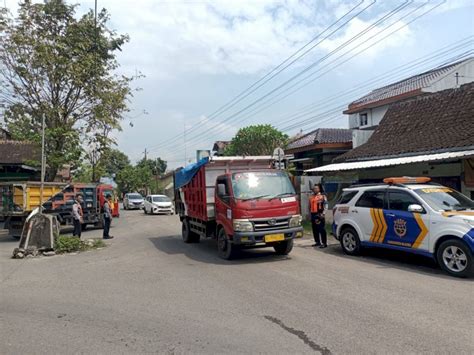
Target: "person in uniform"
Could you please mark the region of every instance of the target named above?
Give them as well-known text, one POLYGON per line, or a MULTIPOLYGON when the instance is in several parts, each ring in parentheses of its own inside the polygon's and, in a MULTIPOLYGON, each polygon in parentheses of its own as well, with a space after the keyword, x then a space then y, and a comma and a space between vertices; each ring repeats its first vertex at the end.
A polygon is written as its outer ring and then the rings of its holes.
POLYGON ((74 203, 72 207, 73 225, 74 225, 73 236, 76 237, 81 238, 82 227, 83 219, 83 213, 82 204, 83 200, 82 195, 78 193, 75 197, 74 203))
POLYGON ((111 239, 114 237, 109 235, 110 228, 112 219, 112 209, 111 204, 112 196, 109 194, 106 195, 106 200, 103 207, 104 228, 103 229, 103 239, 111 239))
POLYGON ((323 192, 322 185, 318 184, 313 186, 313 194, 309 200, 310 207, 312 228, 315 244, 313 244, 314 247, 325 248, 327 247, 327 235, 325 227, 325 212, 327 209, 328 205, 326 196, 323 192))

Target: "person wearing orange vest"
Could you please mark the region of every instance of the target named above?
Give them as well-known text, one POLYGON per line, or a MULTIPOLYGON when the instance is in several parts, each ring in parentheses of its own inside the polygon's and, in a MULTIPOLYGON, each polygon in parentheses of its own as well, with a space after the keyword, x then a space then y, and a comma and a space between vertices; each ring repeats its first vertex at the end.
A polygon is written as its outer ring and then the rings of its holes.
POLYGON ((323 192, 322 185, 318 184, 319 185, 314 185, 313 190, 314 194, 310 197, 309 201, 311 216, 312 227, 313 235, 315 242, 314 247, 319 246, 319 248, 327 248, 327 236, 325 228, 325 213, 328 205, 326 196, 323 192))

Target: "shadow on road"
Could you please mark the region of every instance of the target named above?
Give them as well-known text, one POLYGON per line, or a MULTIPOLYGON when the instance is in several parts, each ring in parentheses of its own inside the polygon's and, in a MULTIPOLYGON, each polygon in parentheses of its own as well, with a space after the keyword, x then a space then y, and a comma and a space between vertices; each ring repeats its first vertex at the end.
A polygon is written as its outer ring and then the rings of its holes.
POLYGON ((210 263, 222 265, 233 265, 279 261, 291 260, 291 254, 287 256, 276 255, 273 248, 266 248, 244 249, 240 250, 235 259, 229 261, 218 258, 216 242, 211 239, 203 239, 199 243, 185 244, 182 240, 181 236, 175 236, 154 237, 148 238, 158 250, 171 255, 183 255, 193 260, 205 263, 210 263))
POLYGON ((398 269, 402 271, 406 271, 430 276, 440 278, 444 278, 452 280, 470 281, 474 281, 473 277, 466 279, 455 278, 442 271, 433 259, 424 256, 393 250, 378 248, 367 248, 363 249, 360 256, 349 256, 344 253, 339 245, 331 245, 326 249, 319 251, 332 256, 340 258, 351 258, 360 262, 374 264, 379 268, 386 269, 398 269))

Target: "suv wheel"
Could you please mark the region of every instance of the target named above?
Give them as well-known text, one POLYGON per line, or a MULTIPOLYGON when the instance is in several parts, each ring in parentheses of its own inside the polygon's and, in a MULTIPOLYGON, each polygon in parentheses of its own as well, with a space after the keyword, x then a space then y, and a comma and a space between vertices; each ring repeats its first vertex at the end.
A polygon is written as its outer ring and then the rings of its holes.
POLYGON ((358 235, 354 228, 350 227, 347 227, 342 230, 340 240, 341 246, 344 252, 345 253, 349 255, 358 255, 360 252, 361 247, 360 246, 360 240, 358 235))
POLYGON ((472 256, 469 249, 467 247, 461 240, 451 239, 441 243, 436 254, 438 263, 442 269, 451 275, 458 277, 466 277, 473 273, 473 269, 472 256))

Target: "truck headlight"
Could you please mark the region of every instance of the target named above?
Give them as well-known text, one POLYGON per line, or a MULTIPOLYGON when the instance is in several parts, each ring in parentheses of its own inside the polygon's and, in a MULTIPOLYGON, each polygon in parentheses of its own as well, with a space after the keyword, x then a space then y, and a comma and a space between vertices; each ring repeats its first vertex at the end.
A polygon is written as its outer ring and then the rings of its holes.
POLYGON ((245 219, 234 219, 233 222, 233 227, 234 231, 243 232, 252 232, 253 230, 253 225, 249 220, 245 219))
POLYGON ((301 226, 302 222, 303 219, 301 215, 295 215, 293 216, 292 216, 289 222, 289 226, 290 228, 294 227, 298 227, 301 226))

